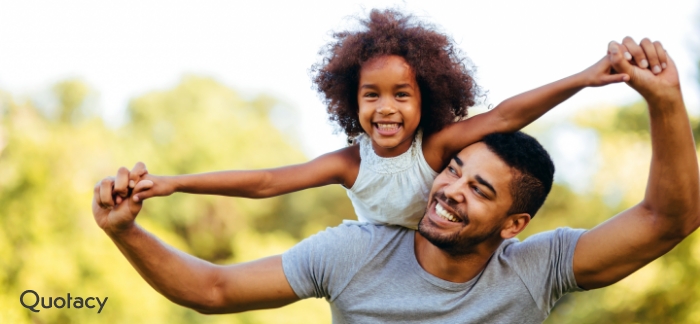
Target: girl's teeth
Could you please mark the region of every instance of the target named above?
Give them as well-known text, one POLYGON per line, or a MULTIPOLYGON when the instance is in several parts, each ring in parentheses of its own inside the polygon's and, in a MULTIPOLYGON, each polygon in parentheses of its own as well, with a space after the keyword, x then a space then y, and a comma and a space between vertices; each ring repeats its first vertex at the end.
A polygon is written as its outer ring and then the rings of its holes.
POLYGON ((398 124, 377 124, 379 129, 385 131, 389 131, 394 130, 398 128, 398 124))

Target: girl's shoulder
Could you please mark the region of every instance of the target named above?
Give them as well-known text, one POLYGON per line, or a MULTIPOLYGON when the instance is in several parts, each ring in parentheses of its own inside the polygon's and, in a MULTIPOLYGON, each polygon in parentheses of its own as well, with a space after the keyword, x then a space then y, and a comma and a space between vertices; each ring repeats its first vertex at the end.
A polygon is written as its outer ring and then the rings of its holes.
POLYGON ((345 165, 359 165, 361 159, 360 154, 360 146, 356 143, 349 146, 334 152, 333 153, 338 155, 338 157, 343 159, 345 165))
POLYGON ((325 154, 325 161, 327 165, 336 169, 336 173, 340 175, 340 181, 343 186, 347 188, 351 188, 356 180, 359 173, 361 158, 359 147, 360 146, 356 144, 325 154))
POLYGON ((444 148, 440 136, 440 130, 431 134, 423 135, 422 140, 420 147, 423 154, 423 157, 428 164, 434 171, 439 172, 445 162, 444 148))

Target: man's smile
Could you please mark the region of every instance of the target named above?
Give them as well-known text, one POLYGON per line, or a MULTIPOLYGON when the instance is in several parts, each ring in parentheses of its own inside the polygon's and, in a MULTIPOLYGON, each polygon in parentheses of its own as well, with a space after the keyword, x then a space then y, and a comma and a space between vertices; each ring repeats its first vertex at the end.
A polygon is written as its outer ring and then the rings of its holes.
POLYGON ((466 219, 466 215, 463 215, 457 211, 448 204, 444 202, 439 198, 435 198, 431 204, 428 209, 428 217, 433 224, 439 225, 443 227, 451 227, 455 225, 464 226, 467 224, 466 219))
POLYGON ((458 219, 452 214, 448 212, 438 203, 437 203, 435 207, 435 211, 437 215, 442 217, 452 222, 458 222, 458 219))

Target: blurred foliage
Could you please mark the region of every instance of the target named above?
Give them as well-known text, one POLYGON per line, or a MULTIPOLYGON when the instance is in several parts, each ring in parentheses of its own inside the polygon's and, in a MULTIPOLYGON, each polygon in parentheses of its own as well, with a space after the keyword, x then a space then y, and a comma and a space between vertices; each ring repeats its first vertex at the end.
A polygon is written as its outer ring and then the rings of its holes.
MULTIPOLYGON (((43 100, 56 106, 44 107, 30 100, 20 100, 0 91, 0 292, 0 323, 326 323, 331 314, 324 300, 303 301, 282 309, 223 316, 205 316, 171 303, 152 289, 133 269, 116 248, 94 223, 90 209, 93 186, 102 177, 114 174, 119 166, 131 167, 136 161, 143 161, 155 174, 179 174, 228 169, 265 168, 301 162, 307 160, 296 147, 295 133, 281 133, 270 122, 270 114, 295 114, 288 107, 265 95, 248 100, 211 79, 188 77, 172 90, 149 93, 133 100, 128 109, 128 122, 116 129, 106 126, 88 99, 96 94, 83 81, 70 79, 52 88, 53 100, 43 100), (20 293, 30 288, 45 297, 74 296, 110 297, 101 314, 91 309, 46 309, 34 314, 18 304, 20 293)), ((241 262, 283 252, 302 238, 354 216, 351 205, 340 186, 300 192, 263 201, 206 196, 175 195, 147 201, 138 222, 173 246, 216 263, 241 262)))
MULTIPOLYGON (((114 174, 119 166, 131 167, 136 161, 144 161, 153 174, 181 174, 227 169, 248 169, 274 167, 307 160, 299 150, 293 128, 281 130, 271 122, 277 118, 296 114, 291 108, 269 96, 246 98, 208 78, 188 77, 173 89, 148 93, 130 102, 126 124, 117 128, 107 126, 96 113, 94 90, 80 80, 67 80, 52 87, 50 107, 0 92, 0 291, 0 323, 326 323, 330 321, 330 309, 324 300, 306 300, 280 309, 219 316, 204 316, 169 302, 145 283, 94 222, 90 210, 93 184, 106 175, 114 174), (36 290, 41 296, 87 296, 110 297, 101 315, 90 309, 47 309, 35 314, 21 307, 17 298, 26 289, 36 290)), ((180 194, 148 200, 138 222, 166 242, 189 253, 219 264, 246 261, 283 252, 301 239, 347 218, 354 218, 352 207, 341 186, 331 186, 263 200, 254 200, 180 194)), ((638 202, 644 194, 650 156, 648 118, 644 102, 625 107, 583 110, 575 120, 579 127, 595 130, 598 135, 597 154, 590 159, 599 165, 598 173, 589 180, 589 190, 581 194, 564 185, 555 185, 548 200, 521 238, 561 226, 590 228, 638 202)), ((568 295, 558 303, 547 323, 700 323, 700 285, 695 278, 700 269, 700 239, 694 234, 671 252, 613 286, 595 291, 568 295)), ((693 131, 698 139, 700 125, 693 119, 693 131)))
MULTIPOLYGON (((595 130, 598 135, 598 150, 596 158, 599 167, 594 177, 589 180, 590 190, 585 193, 574 193, 566 187, 555 186, 543 209, 531 223, 523 237, 560 226, 591 228, 620 212, 638 203, 644 197, 651 155, 649 120, 646 103, 641 101, 625 107, 589 109, 581 111, 574 120, 581 127, 595 130)), ((700 235, 696 232, 663 257, 659 258, 635 273, 610 287, 582 293, 569 294, 559 301, 546 323, 700 323, 700 283, 695 279, 700 270, 700 235)), ((690 118, 697 144, 700 128, 697 118, 690 118)))

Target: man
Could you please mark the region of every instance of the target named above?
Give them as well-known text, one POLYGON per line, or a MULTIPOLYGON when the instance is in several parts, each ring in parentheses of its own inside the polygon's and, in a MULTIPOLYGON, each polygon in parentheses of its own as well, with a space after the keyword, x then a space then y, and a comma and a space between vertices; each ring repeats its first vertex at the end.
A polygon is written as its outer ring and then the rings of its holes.
MULTIPOLYGON (((675 65, 660 44, 645 39, 638 45, 627 37, 622 45, 612 42, 609 46, 609 57, 615 70, 630 76, 629 85, 639 92, 648 103, 651 118, 652 158, 646 195, 640 203, 591 230, 560 229, 539 234, 520 242, 513 238, 525 228, 543 202, 551 187, 553 167, 548 155, 535 140, 521 133, 492 135, 460 152, 434 181, 427 210, 417 232, 405 228, 362 224, 348 224, 326 230, 305 240, 284 254, 242 264, 223 266, 214 265, 167 246, 133 222, 142 205, 127 196, 127 183, 145 173, 143 163, 130 172, 122 167, 115 179, 107 178, 96 185, 93 211, 96 221, 149 284, 172 301, 205 313, 223 313, 277 307, 308 297, 323 297, 329 300, 336 323, 401 322, 539 323, 544 320, 557 300, 568 292, 602 287, 615 283, 670 250, 700 225, 700 184, 694 143, 682 98, 675 65), (630 65, 632 57, 642 68, 630 65)), ((148 188, 152 183, 146 180, 136 184, 133 194, 148 188)))

